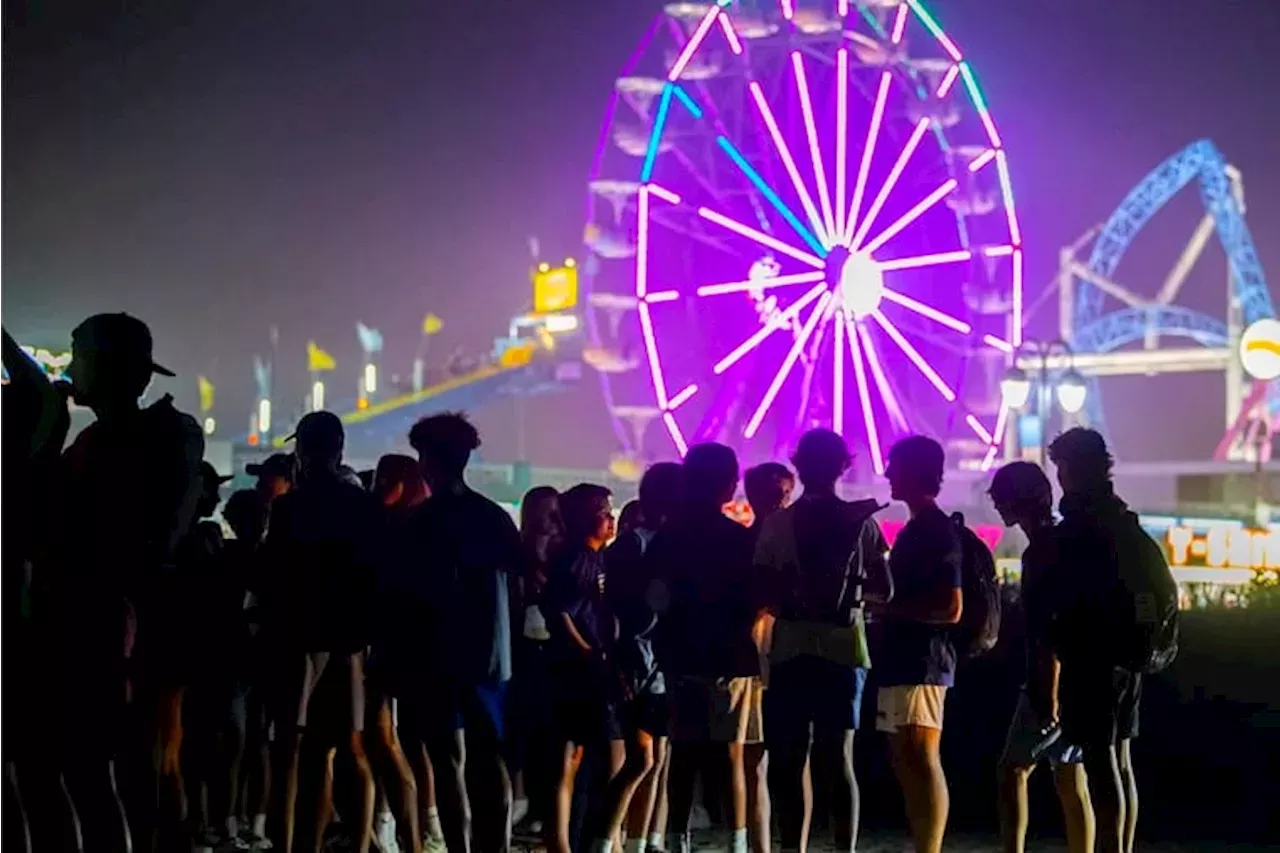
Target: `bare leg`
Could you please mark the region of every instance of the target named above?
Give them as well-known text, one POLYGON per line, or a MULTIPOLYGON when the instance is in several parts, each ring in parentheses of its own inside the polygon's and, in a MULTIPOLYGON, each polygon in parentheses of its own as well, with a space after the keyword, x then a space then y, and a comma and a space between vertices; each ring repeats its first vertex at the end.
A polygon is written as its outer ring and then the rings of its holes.
POLYGON ((1123 847, 1124 853, 1133 853, 1138 819, 1138 790, 1131 755, 1131 739, 1124 739, 1119 742, 1117 755, 1121 782, 1121 789, 1124 796, 1124 824, 1123 847))
POLYGON ((916 853, 940 853, 949 810, 949 793, 940 758, 940 744, 941 730, 919 726, 909 725, 900 727, 890 735, 890 745, 894 755, 894 764, 903 792, 916 853))
POLYGON ((447 737, 440 737, 434 740, 429 748, 432 769, 442 771, 433 775, 435 781, 438 806, 446 847, 453 853, 471 853, 471 812, 466 787, 467 750, 463 730, 456 730, 447 737))
POLYGON ((81 833, 82 850, 86 853, 130 853, 132 846, 128 824, 116 785, 114 767, 111 761, 95 761, 69 769, 65 775, 67 786, 81 833))
POLYGON ((476 793, 470 808, 474 810, 474 827, 475 845, 480 853, 508 853, 511 843, 511 785, 499 741, 486 731, 474 732, 468 743, 469 759, 469 780, 476 793))
POLYGON ((1090 798, 1093 805, 1097 824, 1097 853, 1124 853, 1123 841, 1125 830, 1125 805, 1115 746, 1085 748, 1084 765, 1087 775, 1090 798))
POLYGON ((660 771, 657 775, 657 786, 656 801, 649 828, 649 847, 665 850, 667 830, 669 815, 669 787, 670 765, 672 748, 669 738, 666 743, 661 762, 660 771))
POLYGON ((422 840, 419 828, 417 790, 413 772, 403 752, 393 723, 389 703, 384 702, 378 710, 375 730, 366 734, 366 738, 374 748, 370 751, 376 760, 383 791, 396 821, 398 833, 403 843, 407 840, 411 853, 420 853, 422 840))
POLYGON ((651 769, 643 778, 632 796, 627 823, 629 839, 648 842, 650 835, 650 826, 654 818, 662 780, 667 762, 668 748, 668 740, 664 736, 653 740, 653 764, 651 769))
POLYGON ((1053 770, 1055 786, 1062 805, 1069 853, 1090 853, 1094 850, 1096 831, 1085 771, 1082 763, 1056 765, 1053 770))
POLYGON ((744 754, 744 770, 747 801, 748 827, 752 853, 768 853, 771 849, 771 805, 767 780, 768 770, 768 755, 763 743, 754 743, 745 745, 744 754))
POLYGON ((546 823, 546 842, 549 853, 571 853, 570 824, 574 786, 583 756, 583 747, 567 742, 563 747, 560 765, 556 774, 555 796, 552 819, 546 823))
POLYGON ((620 842, 621 829, 633 797, 639 785, 652 771, 654 764, 654 740, 647 732, 637 731, 632 738, 625 741, 615 741, 611 744, 612 758, 616 759, 619 746, 623 760, 615 763, 615 768, 606 787, 601 808, 601 820, 593 835, 593 841, 597 843, 607 840, 616 845, 620 842))
POLYGON ((351 733, 348 747, 354 763, 357 791, 359 798, 360 814, 352 816, 355 820, 354 826, 356 830, 359 853, 368 853, 373 838, 373 821, 376 792, 372 769, 364 747, 362 732, 356 731, 351 733))
POLYGON ((1035 765, 1029 767, 1006 764, 998 768, 998 800, 1002 849, 1007 853, 1025 853, 1025 841, 1029 818, 1028 795, 1028 781, 1035 765))
MULTIPOLYGON (((825 737, 816 744, 814 751, 818 756, 828 756, 835 759, 837 765, 829 775, 832 787, 831 796, 831 807, 833 812, 835 841, 837 849, 851 853, 856 847, 860 822, 860 793, 854 768, 854 730, 847 730, 840 733, 837 743, 830 743, 825 737)), ((812 814, 811 798, 808 813, 812 814)))

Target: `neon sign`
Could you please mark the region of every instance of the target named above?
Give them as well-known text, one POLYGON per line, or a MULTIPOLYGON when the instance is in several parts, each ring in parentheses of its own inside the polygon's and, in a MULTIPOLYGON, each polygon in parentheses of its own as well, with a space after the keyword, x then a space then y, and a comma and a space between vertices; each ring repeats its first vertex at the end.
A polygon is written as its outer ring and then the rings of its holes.
POLYGON ((1167 560, 1172 568, 1195 568, 1260 571, 1280 569, 1280 525, 1271 525, 1267 528, 1250 527, 1240 520, 1226 519, 1184 518, 1164 516, 1141 516, 1140 521, 1145 529, 1164 546, 1167 560))

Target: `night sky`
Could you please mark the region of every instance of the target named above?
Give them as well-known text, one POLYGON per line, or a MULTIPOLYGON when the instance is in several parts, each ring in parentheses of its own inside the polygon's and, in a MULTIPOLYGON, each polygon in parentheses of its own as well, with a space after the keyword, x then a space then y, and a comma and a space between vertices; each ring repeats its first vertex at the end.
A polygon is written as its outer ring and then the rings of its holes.
MULTIPOLYGON (((267 351, 269 327, 279 325, 278 397, 305 393, 305 341, 314 337, 340 361, 336 382, 355 384, 357 319, 382 330, 388 341, 385 370, 408 366, 424 311, 438 313, 447 325, 432 347, 483 350, 529 302, 527 236, 537 235, 551 259, 579 252, 586 174, 613 79, 660 4, 649 0, 418 0, 414 2, 120 2, 4 4, 3 322, 25 342, 63 347, 76 320, 101 310, 128 310, 153 325, 158 359, 181 374, 157 386, 194 410, 196 373, 214 378, 221 424, 241 431, 253 397, 251 354, 267 351)), ((1210 137, 1244 173, 1250 228, 1273 283, 1280 273, 1280 2, 1271 0, 935 0, 930 6, 973 64, 1006 140, 1028 253, 1028 300, 1054 275, 1058 249, 1110 213, 1126 192, 1163 159, 1199 137, 1210 137)), ((1121 459, 1206 458, 1223 429, 1220 376, 1114 380, 1108 383, 1108 418, 1121 459), (1171 398, 1182 406, 1174 429, 1159 411, 1171 398)), ((594 381, 572 396, 538 399, 528 406, 528 449, 541 464, 601 466, 614 443, 594 381)), ((1192 191, 1147 226, 1116 278, 1153 295, 1201 215, 1192 191)), ((1214 243, 1187 284, 1183 304, 1221 314, 1226 298, 1222 250, 1214 243)), ((477 412, 489 458, 509 460, 516 454, 510 402, 477 412)), ((1056 328, 1056 301, 1033 318, 1034 333, 1050 336, 1056 328)))

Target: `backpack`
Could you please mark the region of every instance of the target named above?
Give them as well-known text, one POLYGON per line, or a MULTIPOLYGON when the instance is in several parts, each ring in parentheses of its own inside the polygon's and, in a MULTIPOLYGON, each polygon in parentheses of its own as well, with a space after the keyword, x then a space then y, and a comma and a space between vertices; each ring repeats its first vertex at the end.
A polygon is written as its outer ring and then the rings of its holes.
POLYGON ((1179 631, 1178 589, 1161 548, 1142 528, 1133 514, 1129 513, 1112 530, 1118 580, 1114 630, 1117 665, 1132 672, 1157 673, 1168 667, 1177 656, 1179 631))
POLYGON ((1001 622, 1001 598, 996 576, 995 561, 990 549, 965 523, 963 515, 957 512, 950 515, 962 547, 961 575, 963 606, 960 620, 953 630, 953 639, 959 657, 975 657, 990 651, 997 644, 1001 622))

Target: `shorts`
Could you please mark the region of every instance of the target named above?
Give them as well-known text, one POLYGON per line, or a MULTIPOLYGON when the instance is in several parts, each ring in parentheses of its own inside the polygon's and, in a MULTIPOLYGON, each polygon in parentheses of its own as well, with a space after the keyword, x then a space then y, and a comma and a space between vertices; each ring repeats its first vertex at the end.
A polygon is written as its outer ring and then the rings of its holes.
POLYGON ((811 735, 816 739, 842 738, 844 733, 859 728, 861 716, 860 712, 867 675, 866 668, 847 666, 807 654, 783 663, 772 665, 770 673, 770 687, 765 693, 764 703, 770 723, 768 741, 771 748, 809 744, 811 735))
POLYGON ((1141 675, 1113 667, 1090 668, 1063 664, 1059 681, 1060 714, 1065 737, 1084 748, 1110 746, 1138 736, 1142 680, 1141 675))
MULTIPOLYGON (((297 726, 306 727, 314 709, 324 720, 324 727, 339 727, 344 720, 350 720, 349 732, 363 732, 366 709, 364 674, 364 654, 360 652, 349 655, 334 654, 327 652, 308 652, 305 656, 305 663, 297 713, 297 726)), ((320 719, 312 719, 313 726, 320 726, 320 719)))
POLYGON ((501 747, 505 738, 506 704, 508 681, 485 684, 465 684, 446 677, 423 676, 403 685, 396 698, 395 719, 406 741, 428 744, 453 737, 456 732, 464 731, 467 744, 496 749, 501 747))
POLYGON ((1046 725, 1032 707, 1030 699, 1025 692, 1021 692, 1010 724, 1000 762, 1004 765, 1019 767, 1031 767, 1045 759, 1055 766, 1081 762, 1084 753, 1063 736, 1060 724, 1046 725))
POLYGON ((914 726, 939 730, 943 728, 944 705, 948 687, 940 685, 900 685, 879 688, 877 702, 876 730, 892 733, 905 726, 914 726))
POLYGON ((671 715, 667 694, 644 692, 628 702, 623 707, 619 716, 624 732, 643 731, 656 738, 668 737, 670 733, 671 715))
POLYGON ((670 736, 674 742, 758 743, 764 740, 763 717, 763 689, 760 677, 712 678, 693 676, 679 676, 667 679, 669 706, 671 711, 670 736))
POLYGON ((602 691, 592 688, 588 682, 575 683, 564 680, 556 680, 552 702, 551 729, 558 742, 579 745, 606 743, 624 738, 624 728, 617 703, 607 698, 602 691))

